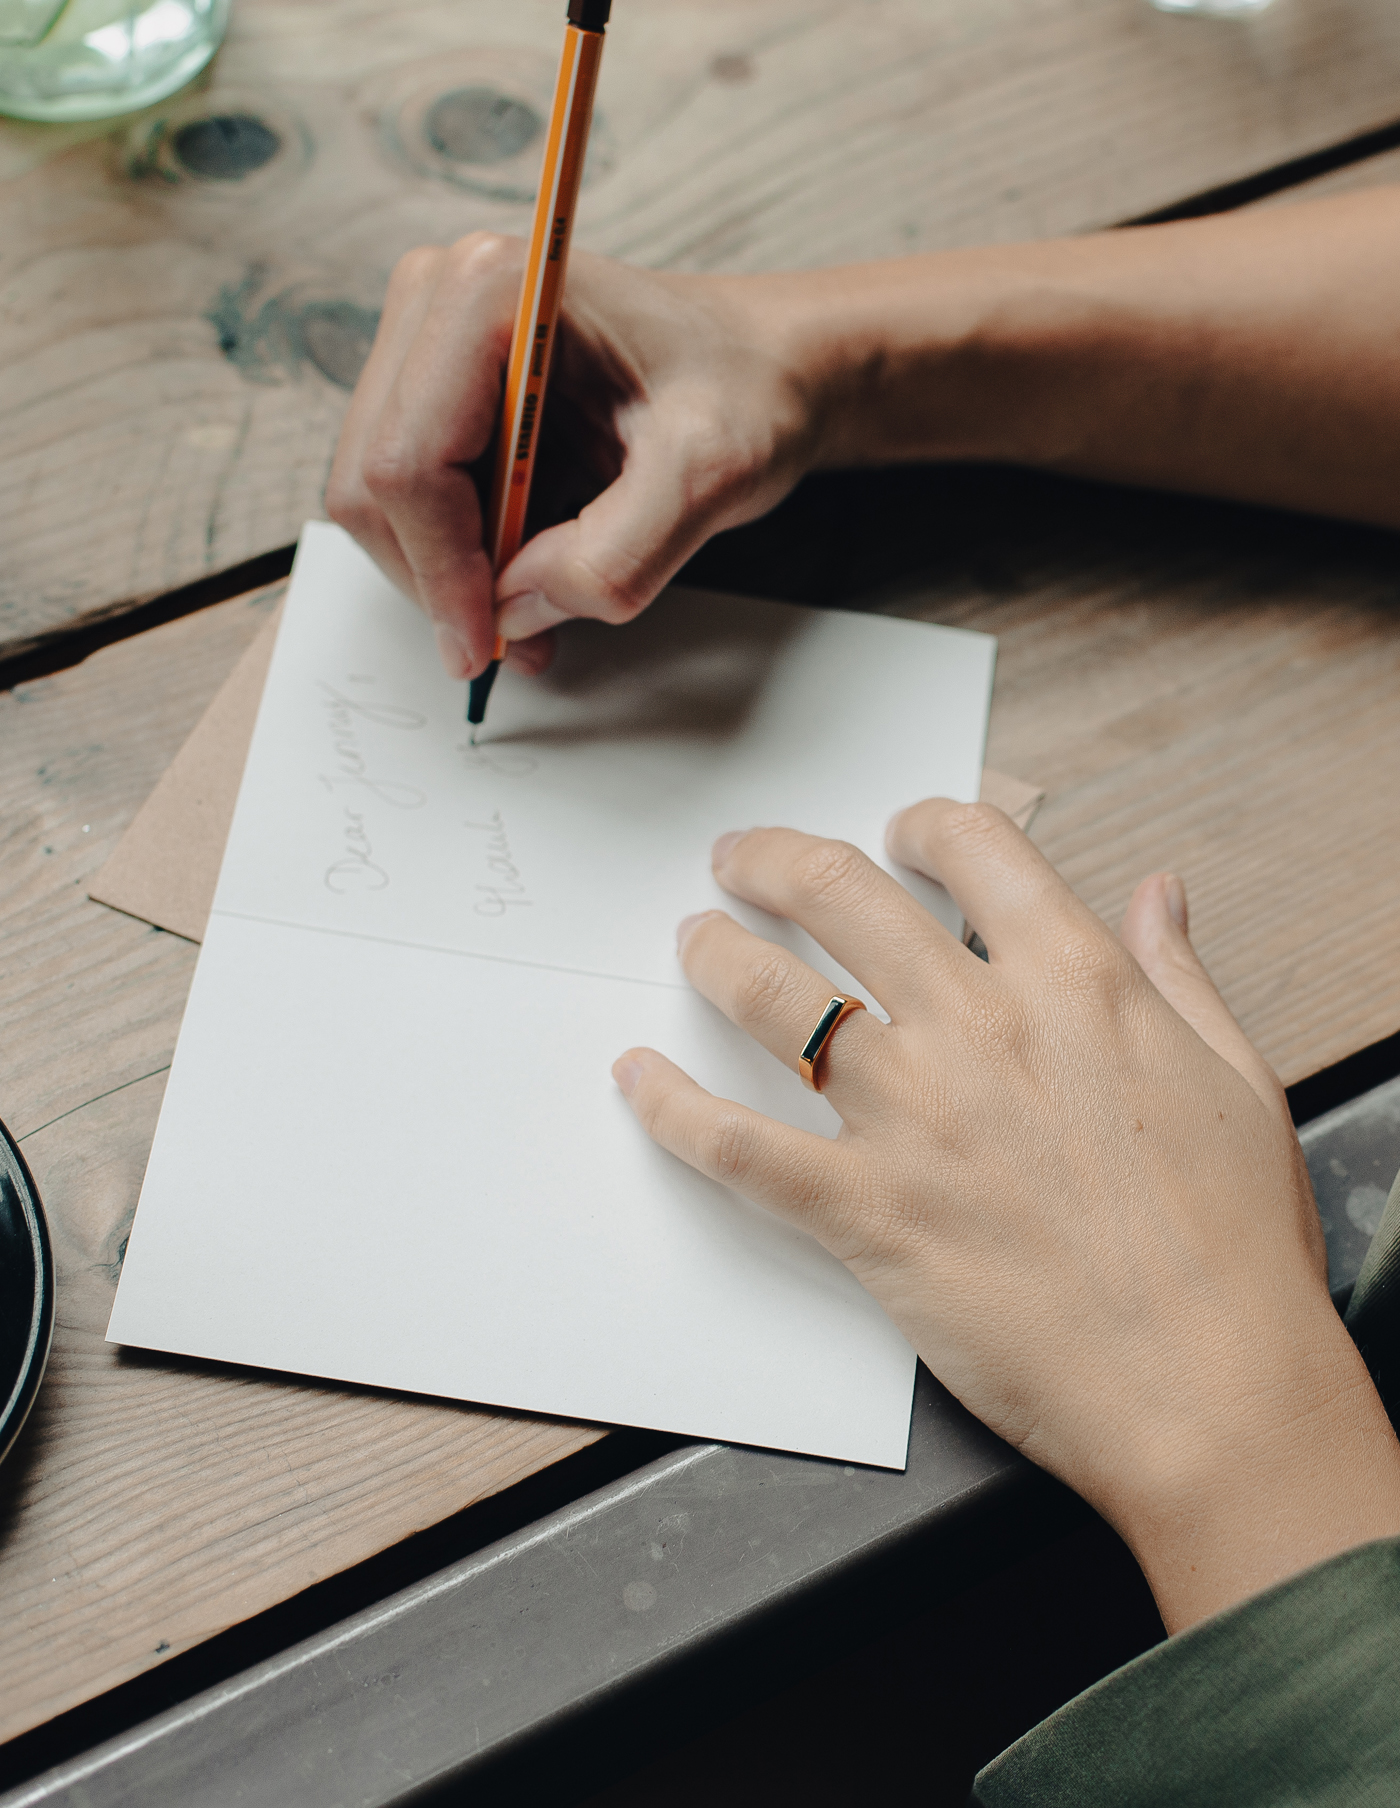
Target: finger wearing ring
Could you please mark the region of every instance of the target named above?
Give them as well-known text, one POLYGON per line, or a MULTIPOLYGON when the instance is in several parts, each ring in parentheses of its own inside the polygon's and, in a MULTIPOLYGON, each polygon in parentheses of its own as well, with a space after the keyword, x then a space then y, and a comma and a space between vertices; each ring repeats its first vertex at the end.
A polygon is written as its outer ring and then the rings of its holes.
MULTIPOLYGON (((682 924, 680 956, 686 974, 697 990, 792 1072, 818 1018, 837 991, 832 975, 821 975, 788 949, 756 936, 721 911, 711 911, 682 924)), ((844 1112, 849 1105, 859 1110, 872 1074, 864 1058, 848 1062, 844 1047, 840 1067, 821 1080, 835 1092, 839 1076, 844 1112)), ((880 1038, 884 1027, 872 1011, 844 1035, 865 1044, 868 1052, 880 1038)))
POLYGON ((849 1015, 866 1008, 861 1000, 837 994, 832 996, 799 1054, 797 1064, 799 1074, 806 1086, 814 1092, 822 1092, 822 1085, 817 1068, 836 1027, 849 1015))

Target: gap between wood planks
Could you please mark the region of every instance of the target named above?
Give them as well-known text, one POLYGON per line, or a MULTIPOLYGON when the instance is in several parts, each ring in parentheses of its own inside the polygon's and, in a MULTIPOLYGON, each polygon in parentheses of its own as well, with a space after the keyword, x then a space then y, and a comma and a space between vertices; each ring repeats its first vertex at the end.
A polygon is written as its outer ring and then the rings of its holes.
MULTIPOLYGON (((18 652, 0 660, 0 692, 70 668, 109 645, 288 576, 296 548, 292 544, 274 549, 159 595, 121 600, 75 626, 39 636, 18 652)), ((1198 218, 1243 207, 1400 147, 1400 121, 1396 121, 1137 217, 1116 223, 1118 229, 1198 218)))
POLYGON ((0 692, 69 669, 105 647, 288 577, 296 548, 292 545, 276 548, 175 589, 152 596, 122 600, 70 627, 39 636, 18 652, 0 660, 0 692))
POLYGON ((1400 147, 1400 121, 1365 132, 1334 146, 1297 157, 1265 171, 1207 190, 1200 194, 1120 223, 1122 228, 1174 222, 1237 209, 1400 147))

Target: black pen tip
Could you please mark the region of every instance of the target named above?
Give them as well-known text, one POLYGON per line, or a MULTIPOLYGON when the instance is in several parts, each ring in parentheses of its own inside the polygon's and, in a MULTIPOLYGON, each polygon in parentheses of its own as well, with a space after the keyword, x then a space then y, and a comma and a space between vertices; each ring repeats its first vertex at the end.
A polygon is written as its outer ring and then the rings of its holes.
MULTIPOLYGON (((484 720, 488 700, 501 662, 493 660, 480 675, 469 682, 466 720, 473 729, 479 726, 484 720)), ((475 745, 475 734, 470 741, 475 745)))

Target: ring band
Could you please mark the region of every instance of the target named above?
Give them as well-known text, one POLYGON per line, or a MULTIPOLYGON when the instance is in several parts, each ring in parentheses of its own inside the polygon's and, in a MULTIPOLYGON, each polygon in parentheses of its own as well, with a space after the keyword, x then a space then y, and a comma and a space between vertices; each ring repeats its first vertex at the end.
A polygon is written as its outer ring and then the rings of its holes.
POLYGON ((815 1027, 804 1045, 798 1058, 798 1072, 805 1085, 815 1093, 823 1089, 816 1074, 816 1066, 835 1029, 846 1016, 866 1008, 861 1000, 834 994, 824 1008, 815 1027))

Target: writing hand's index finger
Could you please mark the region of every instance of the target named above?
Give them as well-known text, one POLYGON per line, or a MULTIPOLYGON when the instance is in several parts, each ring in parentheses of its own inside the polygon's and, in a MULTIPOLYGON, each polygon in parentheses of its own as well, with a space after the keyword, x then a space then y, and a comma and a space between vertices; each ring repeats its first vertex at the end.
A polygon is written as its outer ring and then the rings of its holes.
POLYGON ((468 468, 490 443, 500 398, 502 367, 519 280, 519 246, 493 235, 479 233, 453 247, 443 258, 429 303, 406 350, 364 456, 365 482, 392 528, 422 605, 460 648, 462 676, 480 672, 491 659, 494 645, 494 590, 488 551, 484 544, 482 503, 468 468))

